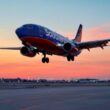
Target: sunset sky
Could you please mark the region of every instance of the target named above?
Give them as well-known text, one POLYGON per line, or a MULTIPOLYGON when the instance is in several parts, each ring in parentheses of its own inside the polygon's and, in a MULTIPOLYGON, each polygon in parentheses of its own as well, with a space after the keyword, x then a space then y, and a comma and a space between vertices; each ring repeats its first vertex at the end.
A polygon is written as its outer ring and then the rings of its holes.
MULTIPOLYGON (((21 42, 17 37, 15 33, 15 29, 20 26, 26 23, 30 23, 39 24, 49 28, 71 39, 73 39, 76 33, 78 26, 80 23, 84 25, 83 33, 83 37, 82 41, 86 41, 99 39, 103 39, 110 38, 110 0, 0 0, 0 47, 17 46, 22 46, 21 42)), ((0 50, 0 78, 4 77, 7 78, 14 78, 18 77, 23 78, 32 78, 37 79, 41 78, 56 79, 65 79, 88 78, 110 79, 110 48, 109 46, 102 50, 101 48, 93 49, 89 52, 87 50, 83 50, 81 54, 77 57, 76 57, 74 62, 67 62, 67 59, 62 57, 56 56, 49 56, 50 60, 50 64, 42 64, 41 60, 43 56, 39 55, 34 58, 30 58, 22 56, 19 51, 14 51, 0 50)))

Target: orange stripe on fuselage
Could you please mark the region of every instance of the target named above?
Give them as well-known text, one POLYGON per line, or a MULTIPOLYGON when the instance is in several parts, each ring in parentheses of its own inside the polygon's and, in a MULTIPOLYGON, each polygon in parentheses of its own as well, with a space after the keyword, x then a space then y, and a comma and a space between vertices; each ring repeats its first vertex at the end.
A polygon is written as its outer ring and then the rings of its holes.
POLYGON ((64 54, 64 50, 61 48, 57 46, 56 45, 55 43, 47 39, 45 39, 37 37, 24 37, 20 38, 22 40, 20 41, 26 42, 33 46, 43 50, 45 50, 53 54, 59 55, 63 55, 64 54))

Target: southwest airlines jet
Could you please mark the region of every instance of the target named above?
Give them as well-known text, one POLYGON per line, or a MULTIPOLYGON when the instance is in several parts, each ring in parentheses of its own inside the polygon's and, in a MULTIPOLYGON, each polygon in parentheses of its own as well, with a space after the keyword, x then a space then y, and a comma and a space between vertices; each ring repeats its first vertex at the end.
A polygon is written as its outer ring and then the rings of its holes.
POLYGON ((43 55, 42 62, 45 63, 49 63, 49 58, 45 56, 48 55, 57 55, 61 56, 66 57, 68 61, 74 61, 74 58, 80 54, 83 49, 87 49, 90 50, 92 48, 101 47, 103 49, 104 46, 108 46, 107 45, 110 41, 110 39, 100 40, 95 41, 81 42, 82 34, 82 27, 81 23, 78 29, 77 33, 74 39, 70 40, 59 34, 45 27, 39 25, 31 24, 26 24, 16 29, 16 33, 18 37, 21 41, 24 46, 22 47, 18 47, 0 48, 1 49, 18 50, 20 50, 21 54, 28 57, 32 57, 36 56, 36 54, 42 53, 43 55))

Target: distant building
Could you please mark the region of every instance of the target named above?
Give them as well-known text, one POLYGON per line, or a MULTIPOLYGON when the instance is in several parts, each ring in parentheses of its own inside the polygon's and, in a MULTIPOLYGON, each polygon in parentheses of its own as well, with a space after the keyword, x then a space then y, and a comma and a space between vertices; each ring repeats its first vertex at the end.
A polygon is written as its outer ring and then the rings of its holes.
POLYGON ((79 79, 78 82, 81 83, 95 83, 99 80, 95 79, 79 79))

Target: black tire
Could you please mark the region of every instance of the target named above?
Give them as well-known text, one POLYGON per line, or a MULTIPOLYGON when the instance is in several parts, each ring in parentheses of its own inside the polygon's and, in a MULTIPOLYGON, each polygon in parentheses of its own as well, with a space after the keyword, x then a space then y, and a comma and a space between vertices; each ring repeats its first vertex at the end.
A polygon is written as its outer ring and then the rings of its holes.
POLYGON ((67 60, 70 61, 74 61, 74 56, 69 56, 71 55, 67 56, 67 60))
POLYGON ((49 58, 45 58, 46 63, 49 63, 49 58))
POLYGON ((67 56, 67 60, 70 61, 71 60, 70 56, 67 56))
POLYGON ((45 63, 46 62, 45 58, 42 58, 42 63, 45 63))
POLYGON ((74 61, 74 56, 70 59, 73 61, 74 61))

